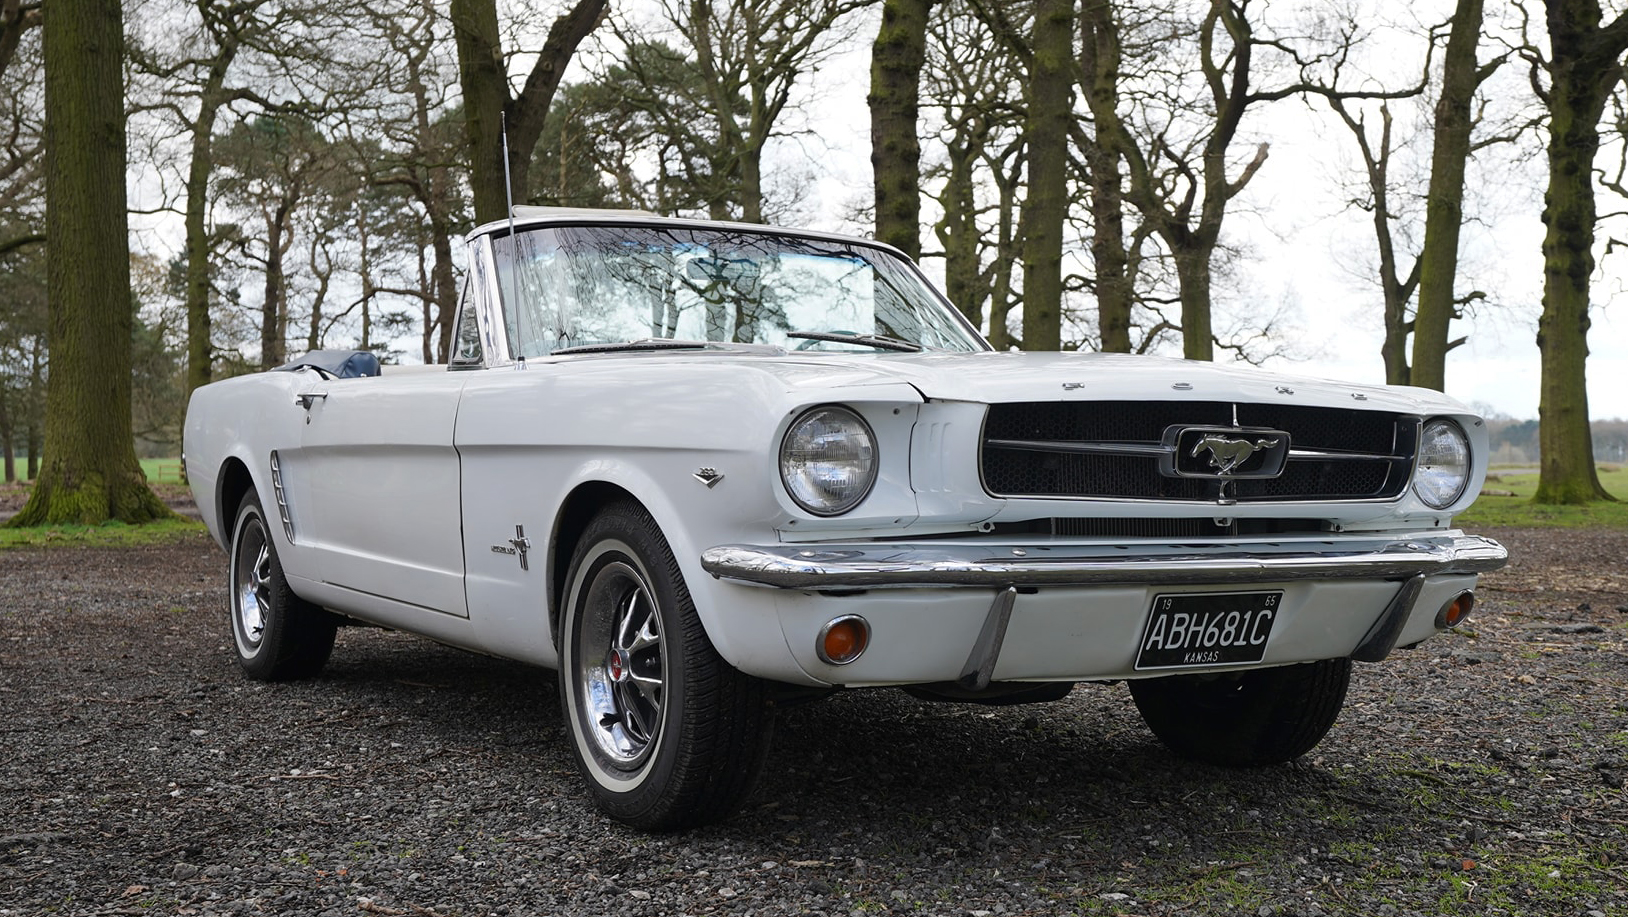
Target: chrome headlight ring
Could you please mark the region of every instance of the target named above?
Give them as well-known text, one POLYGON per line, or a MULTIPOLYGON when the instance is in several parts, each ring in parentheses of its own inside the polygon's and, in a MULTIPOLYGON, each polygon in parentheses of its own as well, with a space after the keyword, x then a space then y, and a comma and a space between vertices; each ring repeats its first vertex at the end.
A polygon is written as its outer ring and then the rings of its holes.
POLYGON ((878 477, 876 438, 865 420, 855 410, 839 405, 822 405, 805 411, 790 424, 779 448, 779 466, 783 486, 797 506, 816 516, 829 517, 847 513, 865 499, 878 477))
POLYGON ((1449 507, 1462 496, 1470 480, 1471 460, 1469 440, 1458 422, 1445 418, 1437 418, 1428 421, 1423 425, 1412 487, 1414 494, 1429 507, 1439 510, 1449 507))

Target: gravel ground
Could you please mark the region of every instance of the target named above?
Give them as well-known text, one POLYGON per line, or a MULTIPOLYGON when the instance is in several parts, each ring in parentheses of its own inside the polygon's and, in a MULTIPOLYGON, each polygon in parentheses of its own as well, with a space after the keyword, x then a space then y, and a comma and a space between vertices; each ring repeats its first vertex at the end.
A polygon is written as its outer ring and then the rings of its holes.
POLYGON ((1174 761, 1142 726, 1123 686, 1082 686, 1058 704, 1003 708, 924 704, 895 691, 856 692, 782 712, 766 778, 743 813, 724 825, 674 837, 636 834, 603 819, 586 799, 568 755, 552 674, 373 629, 346 629, 323 678, 269 687, 242 679, 233 664, 224 612, 224 554, 200 536, 171 546, 119 551, 65 548, 0 552, 0 914, 649 915, 1362 914, 1628 915, 1628 531, 1503 531, 1513 565, 1487 578, 1476 617, 1459 632, 1358 671, 1346 712, 1322 746, 1293 766, 1237 772, 1174 761))

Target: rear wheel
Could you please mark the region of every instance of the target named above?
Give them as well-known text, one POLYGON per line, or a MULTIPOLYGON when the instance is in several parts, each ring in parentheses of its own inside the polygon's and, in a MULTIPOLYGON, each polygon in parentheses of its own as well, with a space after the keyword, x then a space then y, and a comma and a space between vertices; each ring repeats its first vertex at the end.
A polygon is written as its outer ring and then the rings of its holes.
POLYGON ((597 803, 616 820, 647 831, 686 828, 721 820, 737 809, 751 791, 765 759, 773 722, 764 683, 735 670, 717 654, 702 626, 672 554, 653 519, 639 505, 623 501, 605 508, 587 527, 576 550, 568 577, 560 636, 562 704, 578 765, 597 803))
POLYGON ((295 595, 286 580, 263 510, 256 494, 252 490, 241 501, 232 530, 229 587, 229 613, 239 665, 248 676, 259 680, 285 680, 315 676, 330 656, 336 634, 336 621, 329 612, 295 595))
POLYGON ((1351 660, 1337 659, 1291 666, 1221 674, 1176 675, 1128 682, 1134 699, 1147 725, 1168 748, 1185 758, 1227 766, 1255 766, 1281 763, 1297 758, 1316 746, 1332 727, 1342 707, 1350 679, 1351 660))

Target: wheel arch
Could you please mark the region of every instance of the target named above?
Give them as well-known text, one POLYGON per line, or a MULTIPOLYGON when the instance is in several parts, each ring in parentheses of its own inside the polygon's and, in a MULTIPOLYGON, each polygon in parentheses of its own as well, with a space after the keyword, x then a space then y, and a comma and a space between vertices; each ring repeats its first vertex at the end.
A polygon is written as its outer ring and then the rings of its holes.
POLYGON ((224 545, 230 550, 231 530, 238 507, 246 494, 256 490, 253 475, 246 463, 238 456, 230 456, 223 462, 217 478, 215 501, 216 518, 220 520, 224 545))
POLYGON ((561 611, 568 582, 570 563, 583 532, 601 508, 620 499, 636 503, 649 512, 649 508, 630 491, 614 483, 601 480, 580 482, 564 499, 556 516, 548 546, 547 565, 549 576, 547 587, 547 607, 550 635, 557 651, 559 644, 561 611))

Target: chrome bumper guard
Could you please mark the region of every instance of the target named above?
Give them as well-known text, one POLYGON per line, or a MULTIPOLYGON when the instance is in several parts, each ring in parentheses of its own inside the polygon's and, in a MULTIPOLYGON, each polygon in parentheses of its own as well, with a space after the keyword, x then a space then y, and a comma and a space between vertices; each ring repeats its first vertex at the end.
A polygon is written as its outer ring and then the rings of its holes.
POLYGON ((1363 537, 1206 545, 1011 544, 934 542, 795 545, 722 545, 703 551, 702 569, 717 578, 762 587, 815 591, 907 587, 1021 587, 1054 586, 1225 584, 1321 579, 1407 579, 1415 576, 1482 573, 1503 567, 1508 551, 1491 539, 1454 532, 1394 537, 1363 537))

